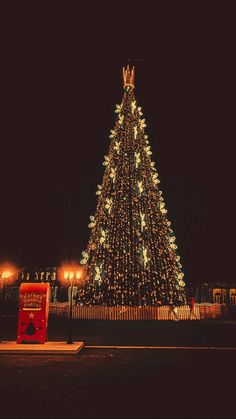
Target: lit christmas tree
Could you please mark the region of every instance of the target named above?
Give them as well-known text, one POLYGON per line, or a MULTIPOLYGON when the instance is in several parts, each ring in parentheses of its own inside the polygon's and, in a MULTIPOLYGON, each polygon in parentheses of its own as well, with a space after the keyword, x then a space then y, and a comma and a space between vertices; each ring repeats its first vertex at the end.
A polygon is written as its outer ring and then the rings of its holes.
POLYGON ((104 158, 105 171, 102 183, 97 189, 98 201, 95 215, 90 217, 89 227, 91 231, 88 247, 82 254, 81 264, 85 265, 87 281, 81 296, 81 303, 90 305, 101 304, 110 306, 117 305, 138 306, 142 305, 179 304, 186 304, 184 276, 181 269, 180 257, 176 253, 177 247, 171 224, 168 220, 164 200, 159 186, 160 180, 155 164, 151 158, 152 153, 148 138, 144 130, 146 126, 141 107, 138 106, 134 94, 134 67, 131 72, 128 65, 127 69, 123 69, 124 93, 121 104, 116 106, 117 121, 114 128, 110 133, 110 145, 108 154, 104 158))

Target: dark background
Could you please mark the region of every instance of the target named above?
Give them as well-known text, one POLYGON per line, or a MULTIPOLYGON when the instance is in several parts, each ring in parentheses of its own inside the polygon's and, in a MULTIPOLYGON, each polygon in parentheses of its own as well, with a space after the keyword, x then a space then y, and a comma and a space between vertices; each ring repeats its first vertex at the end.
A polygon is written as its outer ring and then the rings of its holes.
POLYGON ((136 66, 136 85, 135 92, 138 103, 142 106, 153 153, 160 174, 161 184, 169 216, 174 228, 187 281, 201 281, 222 280, 230 282, 234 279, 234 234, 233 226, 235 214, 232 202, 235 192, 234 180, 235 156, 233 149, 235 138, 235 27, 231 2, 126 2, 99 2, 84 4, 80 2, 12 3, 1 7, 1 40, 2 98, 0 162, 1 182, 0 257, 20 266, 51 266, 69 258, 79 259, 88 239, 88 216, 94 214, 96 206, 96 185, 100 183, 104 169, 102 162, 109 146, 108 135, 115 122, 114 105, 121 102, 123 90, 122 83, 122 66, 130 63, 136 66))

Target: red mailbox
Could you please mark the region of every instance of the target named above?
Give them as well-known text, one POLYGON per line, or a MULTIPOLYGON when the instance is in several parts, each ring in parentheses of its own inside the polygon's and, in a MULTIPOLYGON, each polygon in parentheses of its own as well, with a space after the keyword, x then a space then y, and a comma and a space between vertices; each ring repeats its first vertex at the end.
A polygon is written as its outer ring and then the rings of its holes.
POLYGON ((39 343, 43 344, 47 339, 47 327, 48 323, 49 303, 49 289, 50 285, 47 283, 22 283, 20 287, 20 304, 19 309, 18 322, 17 343, 39 343))

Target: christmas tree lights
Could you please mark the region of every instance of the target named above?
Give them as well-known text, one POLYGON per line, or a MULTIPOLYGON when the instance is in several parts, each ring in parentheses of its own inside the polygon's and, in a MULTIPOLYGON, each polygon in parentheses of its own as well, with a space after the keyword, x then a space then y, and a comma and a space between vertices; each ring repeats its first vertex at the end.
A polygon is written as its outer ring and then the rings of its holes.
POLYGON ((177 251, 174 234, 168 219, 162 192, 159 187, 160 180, 155 164, 151 158, 152 153, 147 134, 145 134, 146 123, 141 108, 137 106, 134 94, 134 69, 130 70, 128 65, 127 69, 123 69, 124 93, 121 104, 116 105, 117 120, 109 135, 110 145, 108 155, 105 155, 103 164, 105 168, 102 184, 97 187, 98 202, 95 215, 90 216, 89 228, 91 232, 87 248, 82 254, 81 264, 85 266, 87 281, 80 298, 83 304, 94 305, 94 304, 139 306, 143 305, 182 304, 186 303, 184 276, 177 251))

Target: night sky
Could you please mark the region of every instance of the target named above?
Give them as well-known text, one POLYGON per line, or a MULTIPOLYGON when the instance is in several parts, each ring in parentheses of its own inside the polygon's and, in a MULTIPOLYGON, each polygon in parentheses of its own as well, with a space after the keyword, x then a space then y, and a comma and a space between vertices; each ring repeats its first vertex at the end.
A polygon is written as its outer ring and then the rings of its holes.
POLYGON ((122 77, 122 66, 128 63, 135 65, 136 73, 135 93, 138 104, 142 106, 155 162, 159 173, 163 194, 176 237, 187 281, 231 281, 235 279, 234 265, 235 255, 234 221, 235 213, 232 203, 235 192, 235 154, 233 150, 235 139, 235 27, 230 2, 154 2, 143 2, 142 7, 135 2, 99 2, 82 7, 80 2, 11 3, 2 11, 1 62, 2 75, 1 150, 1 188, 0 259, 16 263, 20 267, 43 267, 56 265, 67 259, 80 259, 81 251, 86 247, 89 231, 88 226, 89 216, 94 214, 97 200, 96 191, 104 170, 103 157, 107 153, 109 144, 108 135, 115 122, 115 104, 121 102, 123 92, 122 77))

